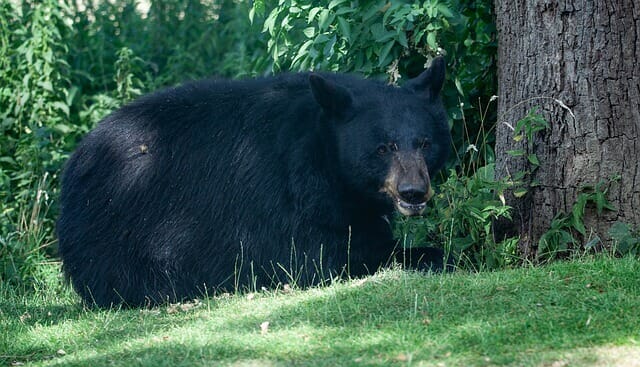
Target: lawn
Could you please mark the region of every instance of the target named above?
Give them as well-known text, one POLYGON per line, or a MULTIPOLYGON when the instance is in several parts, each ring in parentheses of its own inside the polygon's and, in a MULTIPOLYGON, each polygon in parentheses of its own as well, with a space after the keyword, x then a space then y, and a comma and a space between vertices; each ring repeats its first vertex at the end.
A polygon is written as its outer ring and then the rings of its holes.
POLYGON ((287 290, 231 295, 219 295, 200 301, 151 309, 109 310, 85 309, 69 289, 51 285, 25 295, 0 284, 0 365, 155 366, 351 366, 368 365, 391 366, 564 366, 603 365, 640 366, 640 260, 632 258, 617 259, 600 258, 495 272, 430 275, 388 269, 370 277, 307 290, 287 290))

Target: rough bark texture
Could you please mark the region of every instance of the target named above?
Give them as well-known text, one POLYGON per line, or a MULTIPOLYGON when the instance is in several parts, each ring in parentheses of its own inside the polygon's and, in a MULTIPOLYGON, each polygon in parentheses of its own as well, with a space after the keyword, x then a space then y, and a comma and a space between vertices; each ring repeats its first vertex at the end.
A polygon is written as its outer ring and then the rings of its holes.
POLYGON ((640 74, 640 3, 636 0, 575 0, 495 0, 499 43, 498 68, 499 103, 496 151, 498 156, 497 171, 500 176, 530 168, 524 159, 509 156, 504 152, 524 146, 513 141, 513 132, 510 128, 534 106, 540 106, 539 110, 551 125, 551 129, 539 134, 528 145, 529 152, 537 154, 541 165, 530 178, 541 184, 522 199, 511 199, 516 209, 514 230, 522 236, 521 249, 525 255, 532 255, 539 236, 547 230, 554 215, 561 211, 569 212, 581 188, 620 174, 620 180, 611 184, 608 199, 618 209, 599 216, 591 209, 584 220, 588 230, 604 239, 612 222, 619 221, 636 225, 640 223, 640 74), (562 102, 574 113, 574 118, 562 102))

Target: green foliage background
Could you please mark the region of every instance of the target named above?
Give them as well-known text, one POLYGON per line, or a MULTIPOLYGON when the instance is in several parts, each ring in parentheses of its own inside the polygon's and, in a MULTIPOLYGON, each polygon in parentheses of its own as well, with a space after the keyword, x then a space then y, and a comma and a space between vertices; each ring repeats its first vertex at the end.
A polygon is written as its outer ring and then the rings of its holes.
MULTIPOLYGON (((241 77, 265 75, 275 72, 319 69, 362 74, 399 84, 420 73, 435 55, 443 53, 448 61, 448 78, 443 95, 450 114, 456 152, 441 180, 449 185, 436 199, 429 216, 410 223, 399 221, 399 235, 415 244, 449 245, 454 252, 495 246, 489 222, 495 217, 508 214, 508 208, 495 199, 503 186, 473 185, 480 177, 474 173, 483 166, 482 180, 493 184, 492 122, 496 111, 490 100, 495 93, 495 31, 490 1, 450 0, 405 1, 343 1, 256 0, 252 3, 239 0, 156 0, 145 13, 137 9, 136 0, 91 1, 51 0, 0 0, 0 197, 0 279, 30 287, 45 265, 55 262, 55 223, 60 172, 75 144, 108 113, 141 94, 186 80, 208 77, 241 77), (451 200, 468 206, 451 210, 451 200), (490 199, 495 208, 487 211, 485 199, 490 199), (461 217, 470 211, 479 215, 461 217), (446 224, 452 230, 442 232, 446 224)), ((487 257, 470 255, 472 267, 487 262, 487 257)), ((503 255, 498 264, 509 263, 503 255)))
POLYGON ((55 220, 57 213, 56 203, 60 173, 66 159, 80 138, 112 110, 143 93, 186 80, 212 76, 237 77, 267 72, 270 64, 259 27, 251 25, 248 18, 249 7, 246 2, 226 1, 184 1, 172 0, 154 1, 147 13, 137 12, 135 0, 101 1, 61 1, 57 0, 21 1, 0 0, 0 170, 0 278, 4 281, 28 284, 38 278, 41 265, 55 260, 55 220))

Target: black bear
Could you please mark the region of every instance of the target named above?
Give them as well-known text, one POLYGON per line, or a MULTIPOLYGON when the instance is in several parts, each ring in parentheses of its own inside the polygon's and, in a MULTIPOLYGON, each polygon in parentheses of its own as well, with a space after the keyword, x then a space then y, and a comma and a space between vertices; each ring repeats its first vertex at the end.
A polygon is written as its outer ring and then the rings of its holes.
MULTIPOLYGON (((119 305, 134 306, 193 298, 217 291, 293 282, 305 286, 327 280, 344 272, 354 276, 372 273, 402 251, 394 240, 386 217, 395 210, 405 215, 420 215, 431 195, 430 178, 444 164, 451 144, 447 118, 439 95, 445 76, 445 60, 437 57, 422 74, 399 87, 347 75, 326 73, 303 73, 241 81, 200 81, 161 91, 141 98, 111 114, 85 137, 67 163, 62 180, 61 209, 57 230, 64 271, 85 302, 102 306, 119 305)), ((442 251, 432 248, 412 251, 410 265, 422 269, 440 269, 443 265, 442 251)))

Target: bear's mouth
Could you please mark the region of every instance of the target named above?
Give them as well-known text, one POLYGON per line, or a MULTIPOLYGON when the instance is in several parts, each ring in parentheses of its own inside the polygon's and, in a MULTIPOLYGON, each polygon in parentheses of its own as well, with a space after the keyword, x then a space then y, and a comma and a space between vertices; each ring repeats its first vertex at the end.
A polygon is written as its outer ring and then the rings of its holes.
POLYGON ((399 198, 396 198, 395 203, 396 209, 402 214, 406 216, 415 216, 419 215, 423 213, 426 207, 426 201, 418 203, 409 203, 399 198))
POLYGON ((401 214, 405 216, 417 216, 422 214, 426 208, 427 203, 431 198, 435 194, 433 190, 429 185, 426 196, 421 201, 409 202, 405 200, 394 190, 385 189, 381 190, 385 192, 392 200, 394 204, 396 210, 401 214))

